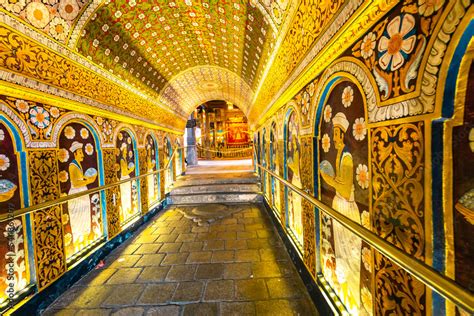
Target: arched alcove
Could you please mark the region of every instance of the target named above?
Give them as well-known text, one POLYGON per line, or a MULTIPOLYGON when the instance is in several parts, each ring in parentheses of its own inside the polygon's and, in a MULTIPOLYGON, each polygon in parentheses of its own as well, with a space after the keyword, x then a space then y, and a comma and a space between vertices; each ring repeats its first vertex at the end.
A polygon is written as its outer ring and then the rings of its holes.
MULTIPOLYGON (((100 138, 96 130, 86 121, 73 119, 62 125, 57 141, 58 153, 59 180, 61 195, 67 195, 76 194, 100 186, 104 184, 102 157, 100 138)), ((62 205, 62 220, 65 252, 67 262, 71 262, 93 244, 105 237, 105 200, 102 191, 72 200, 62 205)))
MULTIPOLYGON (((341 73, 328 78, 316 105, 316 112, 314 126, 314 194, 325 203, 354 221, 360 224, 364 221, 364 226, 370 229, 369 208, 369 172, 370 160, 368 150, 368 132, 366 124, 366 103, 360 87, 353 81, 351 76, 341 73)), ((364 307, 361 303, 361 291, 371 291, 372 267, 368 265, 368 259, 372 257, 370 248, 353 234, 336 221, 316 210, 316 241, 318 261, 316 267, 330 285, 345 308, 352 313, 360 313, 364 311, 364 307), (363 260, 362 253, 369 258, 363 260)))
POLYGON ((27 159, 23 138, 16 126, 5 116, 0 116, 0 215, 7 217, 0 224, 0 309, 7 305, 9 301, 27 289, 35 280, 33 243, 30 214, 13 218, 13 212, 29 205, 29 187, 27 169, 27 159))
MULTIPOLYGON (((300 160, 301 148, 299 136, 300 130, 300 126, 299 113, 290 105, 286 112, 284 127, 284 178, 298 188, 302 188, 300 165, 300 160)), ((290 234, 302 255, 304 249, 303 220, 302 197, 287 187, 285 187, 285 192, 286 226, 290 234)))
MULTIPOLYGON (((159 153, 158 144, 154 134, 148 133, 145 138, 146 162, 146 172, 149 173, 157 171, 159 167, 159 153)), ((159 173, 155 173, 157 174, 147 176, 146 179, 140 181, 147 181, 147 193, 143 192, 140 194, 147 194, 148 202, 148 206, 150 210, 160 199, 160 177, 159 173)))
MULTIPOLYGON (((127 128, 122 128, 117 134, 116 143, 117 155, 116 162, 118 166, 117 176, 120 181, 129 179, 138 176, 139 170, 138 162, 139 164, 136 138, 133 132, 127 128)), ((138 179, 120 184, 120 200, 119 217, 121 225, 125 225, 136 217, 140 215, 141 204, 139 203, 140 199, 140 188, 138 179)))

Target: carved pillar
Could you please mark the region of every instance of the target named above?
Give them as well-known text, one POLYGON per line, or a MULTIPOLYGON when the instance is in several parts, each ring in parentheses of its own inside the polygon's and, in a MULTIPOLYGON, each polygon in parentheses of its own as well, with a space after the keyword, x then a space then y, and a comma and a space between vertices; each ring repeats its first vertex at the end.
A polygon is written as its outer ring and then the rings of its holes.
MULTIPOLYGON (((36 211, 33 216, 34 223, 33 228, 33 233, 35 244, 35 258, 38 288, 43 289, 62 275, 67 270, 66 263, 66 258, 63 240, 62 221, 62 206, 58 205, 51 207, 36 211)), ((31 197, 31 205, 38 204, 49 200, 53 200, 60 197, 60 190, 58 178, 59 171, 57 161, 57 150, 33 150, 29 152, 29 162, 31 197)))
MULTIPOLYGON (((112 238, 120 232, 120 191, 119 186, 115 186, 111 188, 106 190, 107 218, 107 226, 109 239, 112 238)), ((116 148, 107 148, 103 149, 104 165, 105 180, 105 184, 115 183, 118 181, 117 172, 118 168, 116 160, 116 148)))
MULTIPOLYGON (((314 208, 312 204, 305 199, 302 200, 303 218, 304 250, 304 262, 314 277, 316 277, 316 256, 315 252, 316 248, 315 223, 314 208)), ((314 193, 313 170, 313 144, 311 136, 301 137, 301 157, 300 166, 302 181, 302 186, 304 190, 310 194, 314 193)))
MULTIPOLYGON (((149 206, 148 203, 149 199, 148 192, 148 182, 146 177, 140 179, 141 202, 141 206, 142 214, 146 214, 149 210, 149 206)), ((139 173, 140 175, 148 173, 147 172, 147 153, 146 148, 140 148, 138 149, 139 161, 139 173)))

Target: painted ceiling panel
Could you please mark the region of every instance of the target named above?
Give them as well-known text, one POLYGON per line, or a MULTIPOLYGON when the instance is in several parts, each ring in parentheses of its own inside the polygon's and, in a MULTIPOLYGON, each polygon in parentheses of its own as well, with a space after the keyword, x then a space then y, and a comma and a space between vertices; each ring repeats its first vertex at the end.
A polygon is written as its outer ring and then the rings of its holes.
MULTIPOLYGON (((276 56, 267 75, 261 83, 266 89, 256 89, 256 99, 252 101, 256 104, 263 104, 268 105, 291 74, 312 47, 314 43, 333 19, 344 4, 348 5, 351 1, 337 0, 332 1, 322 0, 309 0, 307 1, 301 1, 287 34, 279 49, 275 51, 276 56)), ((249 114, 249 119, 253 121, 256 120, 263 110, 262 108, 253 107, 249 114)))
POLYGON ((223 99, 234 103, 246 113, 251 121, 255 121, 285 86, 287 80, 299 69, 304 58, 327 27, 350 1, 303 0, 178 0, 174 1, 126 0, 2 0, 0 6, 11 15, 75 51, 112 74, 168 108, 181 117, 185 116, 201 103, 209 100, 223 99))
MULTIPOLYGON (((119 1, 111 2, 100 7, 92 16, 90 22, 85 25, 76 47, 78 52, 136 86, 144 86, 160 93, 173 77, 192 67, 212 65, 227 69, 241 76, 248 86, 254 86, 267 60, 276 36, 271 25, 274 21, 264 17, 269 15, 251 3, 238 0, 224 1, 200 1, 152 2, 145 0, 131 0, 127 2, 119 1)), ((174 108, 180 106, 179 98, 167 103, 174 108)), ((197 78, 198 82, 207 78, 197 78)))
POLYGON ((170 107, 174 106, 172 102, 177 102, 188 113, 192 112, 195 108, 197 104, 212 100, 225 100, 233 103, 239 106, 244 113, 249 109, 250 104, 253 94, 251 87, 239 76, 233 72, 221 67, 210 66, 204 67, 194 67, 182 73, 173 79, 163 90, 160 100, 163 104, 169 104, 170 107))

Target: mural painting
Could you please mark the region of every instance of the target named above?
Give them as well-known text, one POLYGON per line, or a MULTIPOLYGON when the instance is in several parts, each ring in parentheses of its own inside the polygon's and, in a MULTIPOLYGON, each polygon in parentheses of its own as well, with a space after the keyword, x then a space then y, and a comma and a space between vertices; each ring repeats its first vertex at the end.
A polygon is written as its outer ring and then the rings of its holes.
MULTIPOLYGON (((278 160, 277 156, 278 152, 278 146, 276 134, 276 124, 273 122, 270 134, 269 153, 270 160, 269 163, 270 170, 277 174, 280 174, 280 169, 278 165, 278 160)), ((271 179, 271 191, 272 199, 271 197, 272 205, 276 211, 275 213, 279 219, 280 217, 280 182, 276 178, 272 176, 271 179)))
POLYGON ((168 168, 165 171, 165 193, 166 193, 170 192, 172 183, 173 181, 173 164, 170 160, 173 153, 173 149, 171 145, 171 143, 168 137, 165 137, 163 142, 164 158, 164 165, 165 167, 169 164, 168 168))
MULTIPOLYGON (((474 97, 473 93, 466 93, 466 98, 464 108, 464 118, 463 125, 454 127, 452 135, 453 171, 453 191, 454 213, 454 234, 455 238, 454 242, 455 258, 455 278, 458 283, 472 292, 474 292, 474 271, 471 266, 474 261, 474 180, 474 97)), ((474 63, 472 63, 470 68, 468 80, 467 91, 474 91, 474 63)))
MULTIPOLYGON (((147 173, 153 172, 157 170, 158 155, 157 148, 154 138, 150 135, 147 135, 146 140, 145 149, 146 147, 146 157, 147 173)), ((146 181, 147 181, 148 199, 148 206, 150 207, 158 201, 159 197, 159 173, 147 176, 146 181)))
MULTIPOLYGON (((98 171, 98 158, 97 147, 91 130, 81 123, 74 122, 65 126, 60 134, 59 141, 58 161, 60 189, 63 196, 77 194, 99 186, 98 171)), ((103 221, 101 211, 100 193, 94 193, 74 199, 63 205, 62 221, 64 233, 64 242, 67 260, 78 253, 103 235, 103 221)))
MULTIPOLYGON (((9 301, 8 299, 11 289, 8 284, 14 283, 13 291, 16 293, 27 287, 29 280, 26 242, 25 225, 24 217, 19 217, 14 219, 0 222, 0 307, 9 301)), ((11 211, 22 208, 22 198, 19 168, 19 161, 16 149, 8 128, 4 124, 0 122, 0 215, 4 215, 11 211)))
MULTIPOLYGON (((320 190, 322 201, 357 223, 362 224, 370 229, 370 223, 368 210, 369 184, 367 130, 365 120, 363 100, 357 85, 343 80, 334 86, 324 105, 318 133, 320 177, 320 190)), ((336 221, 325 215, 321 215, 321 264, 323 275, 348 310, 353 315, 367 313, 372 314, 372 300, 367 298, 370 294, 370 282, 365 282, 367 286, 361 280, 369 279, 372 268, 372 254, 370 249, 362 244, 361 240, 336 221), (364 305, 360 302, 364 295, 364 305)))
MULTIPOLYGON (((266 140, 267 134, 266 129, 263 129, 262 136, 262 140, 261 142, 262 146, 261 150, 262 160, 262 165, 263 167, 267 167, 267 163, 268 159, 267 157, 268 153, 267 144, 267 138, 266 140)), ((267 176, 266 172, 263 173, 262 186, 264 194, 268 196, 268 191, 267 176)))
MULTIPOLYGON (((118 165, 118 177, 120 181, 132 178, 137 175, 135 144, 130 133, 122 129, 118 134, 117 138, 116 147, 118 151, 116 162, 118 165)), ((137 180, 133 181, 130 181, 120 184, 120 222, 122 226, 139 214, 138 185, 137 180)))
POLYGON ((226 140, 227 144, 241 144, 248 143, 249 139, 247 130, 248 126, 246 123, 242 123, 230 122, 231 123, 227 123, 227 128, 228 132, 226 140))
MULTIPOLYGON (((176 176, 181 175, 182 171, 183 153, 183 149, 178 149, 175 155, 176 174, 176 176)), ((176 139, 176 143, 175 141, 176 147, 180 148, 181 146, 179 139, 176 139)))
MULTIPOLYGON (((292 111, 288 116, 286 130, 286 177, 295 187, 302 188, 300 168, 300 154, 301 152, 299 136, 299 127, 298 118, 296 112, 292 111)), ((287 192, 287 224, 296 239, 301 249, 303 249, 303 232, 302 209, 302 197, 298 194, 288 189, 287 192)))

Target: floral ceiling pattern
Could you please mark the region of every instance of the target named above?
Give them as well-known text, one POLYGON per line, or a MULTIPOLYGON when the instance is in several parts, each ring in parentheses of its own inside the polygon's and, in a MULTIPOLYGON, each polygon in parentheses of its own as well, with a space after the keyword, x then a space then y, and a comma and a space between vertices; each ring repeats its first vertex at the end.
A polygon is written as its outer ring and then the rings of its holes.
POLYGON ((201 0, 166 1, 126 0, 115 1, 107 0, 0 0, 0 7, 42 33, 67 46, 124 81, 150 95, 178 113, 188 112, 199 105, 195 103, 224 97, 244 109, 248 109, 253 98, 253 91, 263 76, 280 31, 296 7, 294 1, 282 0, 223 1, 201 0), (202 89, 203 85, 216 79, 219 89, 202 89), (195 67, 204 67, 200 71, 195 67))
MULTIPOLYGON (((274 44, 276 35, 270 24, 275 22, 263 15, 269 12, 260 10, 253 2, 244 3, 239 0, 235 0, 223 2, 191 1, 152 2, 144 0, 133 0, 126 2, 118 1, 105 4, 98 9, 84 27, 76 45, 78 52, 137 87, 145 87, 161 94, 164 88, 179 74, 191 68, 199 66, 217 66, 234 73, 244 81, 236 86, 246 85, 253 87, 262 76, 264 68, 274 44)), ((210 80, 204 76, 196 78, 197 82, 210 80)), ((182 100, 174 98, 170 105, 178 103, 182 100)), ((241 93, 239 89, 230 93, 235 94, 241 93)), ((186 94, 177 97, 187 98, 186 94)), ((201 71, 193 73, 200 75, 201 71)))
POLYGON ((294 0, 233 0, 225 1, 203 0, 155 1, 141 0, 0 0, 0 7, 11 15, 86 58, 126 83, 155 99, 182 117, 202 102, 223 98, 237 105, 252 117, 272 103, 272 97, 283 85, 324 29, 345 5, 343 1, 327 3, 320 0, 313 0, 300 3, 294 0), (261 90, 262 85, 269 87, 261 90))
POLYGON ((202 66, 192 68, 183 72, 177 76, 165 86, 161 95, 160 102, 171 107, 180 105, 182 109, 188 113, 192 112, 197 104, 202 104, 208 101, 215 100, 226 100, 234 104, 238 105, 243 112, 247 112, 251 99, 253 93, 251 87, 236 74, 224 68, 212 66, 202 66))

